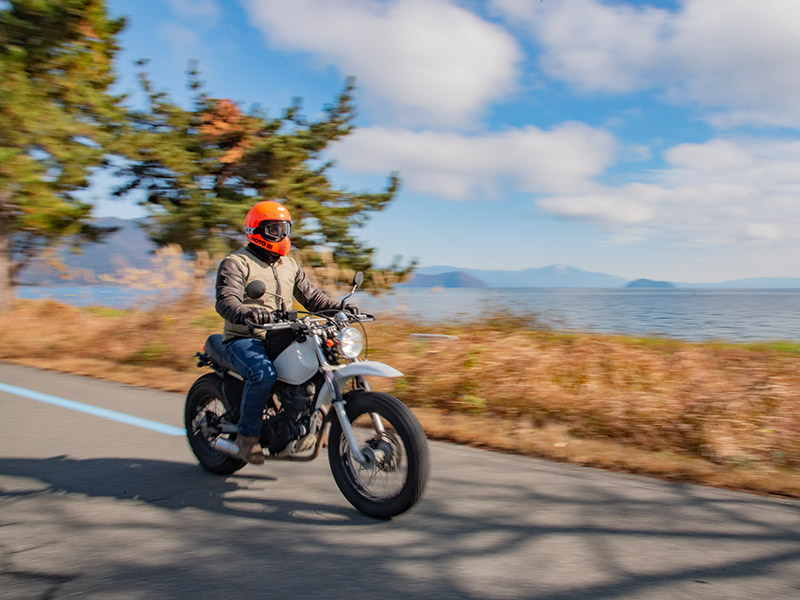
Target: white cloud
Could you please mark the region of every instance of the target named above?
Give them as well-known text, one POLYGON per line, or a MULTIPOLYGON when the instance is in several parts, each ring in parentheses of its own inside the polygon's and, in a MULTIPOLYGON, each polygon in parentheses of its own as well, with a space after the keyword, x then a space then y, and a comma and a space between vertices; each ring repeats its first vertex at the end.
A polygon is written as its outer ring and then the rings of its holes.
POLYGON ((416 131, 375 127, 359 129, 333 147, 333 154, 341 168, 349 172, 384 174, 399 169, 406 189, 420 193, 436 195, 454 200, 469 200, 496 197, 503 182, 510 179, 519 188, 530 193, 565 194, 580 192, 591 187, 593 178, 604 172, 613 161, 617 151, 616 141, 610 133, 578 123, 568 123, 547 131, 532 126, 478 135, 470 135, 433 131, 416 131))
POLYGON ((783 232, 781 228, 775 224, 765 223, 754 223, 745 227, 743 232, 746 237, 753 241, 759 241, 768 242, 777 241, 783 238, 783 232))
POLYGON ((792 232, 800 228, 800 141, 750 138, 714 139, 702 144, 681 144, 665 150, 665 168, 648 173, 639 181, 614 186, 598 183, 623 151, 610 133, 579 123, 567 123, 547 131, 532 126, 477 135, 378 127, 359 129, 332 148, 333 157, 344 172, 380 174, 399 169, 406 191, 457 200, 500 199, 505 184, 530 194, 542 210, 564 218, 594 222, 608 228, 610 243, 634 243, 659 237, 670 239, 679 245, 766 244, 789 241, 792 232))
POLYGON ((617 225, 639 225, 653 220, 657 216, 656 207, 663 202, 664 191, 656 186, 640 184, 632 184, 622 189, 614 190, 600 188, 595 192, 578 195, 552 196, 541 199, 538 203, 540 207, 549 212, 560 216, 617 225))
POLYGON ((582 89, 615 92, 626 92, 646 85, 650 66, 658 57, 661 33, 668 15, 666 11, 651 8, 639 9, 628 6, 608 6, 595 0, 560 0, 556 2, 530 2, 526 0, 494 0, 493 4, 512 19, 529 25, 544 50, 541 60, 546 71, 553 76, 565 80, 582 89))
POLYGON ((532 126, 478 135, 372 127, 360 129, 334 146, 331 153, 345 172, 380 174, 399 169, 406 191, 458 200, 499 199, 505 183, 530 194, 542 210, 565 218, 595 222, 609 228, 612 243, 633 243, 662 236, 682 245, 754 243, 767 244, 788 240, 792 231, 800 230, 800 141, 765 139, 714 139, 702 144, 681 144, 665 150, 665 168, 648 174, 641 180, 616 186, 604 185, 598 182, 622 152, 612 134, 579 123, 568 123, 547 131, 532 126))
POLYGON ((560 0, 553 2, 530 2, 526 0, 492 0, 494 6, 511 21, 527 26, 542 46, 541 65, 548 74, 584 91, 617 93, 661 88, 674 101, 697 104, 719 112, 711 117, 712 124, 723 127, 751 124, 800 127, 800 68, 800 3, 796 0, 685 0, 677 11, 596 0, 560 0))
POLYGON ((490 102, 506 95, 514 88, 521 53, 514 39, 500 27, 487 21, 447 0, 354 0, 346 3, 323 0, 245 0, 253 21, 261 28, 270 44, 278 47, 311 53, 325 64, 334 66, 344 75, 354 75, 369 99, 391 109, 400 120, 413 124, 464 125, 480 114, 490 102))
POLYGON ((615 240, 635 241, 640 236, 632 234, 645 228, 653 235, 669 237, 686 244, 772 243, 785 239, 800 226, 800 141, 757 139, 715 139, 703 144, 682 144, 666 151, 667 168, 652 174, 651 181, 626 184, 618 187, 602 186, 584 194, 551 195, 539 200, 539 206, 553 214, 603 223, 617 230, 615 240))

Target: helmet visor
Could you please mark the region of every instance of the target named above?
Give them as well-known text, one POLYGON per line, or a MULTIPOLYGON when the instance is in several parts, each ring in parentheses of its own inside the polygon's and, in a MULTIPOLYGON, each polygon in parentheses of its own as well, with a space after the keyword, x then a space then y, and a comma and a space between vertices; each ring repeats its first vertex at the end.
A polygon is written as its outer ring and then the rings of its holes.
POLYGON ((269 241, 276 242, 290 236, 291 232, 291 221, 275 220, 270 221, 264 221, 260 223, 255 232, 259 234, 265 239, 269 241))

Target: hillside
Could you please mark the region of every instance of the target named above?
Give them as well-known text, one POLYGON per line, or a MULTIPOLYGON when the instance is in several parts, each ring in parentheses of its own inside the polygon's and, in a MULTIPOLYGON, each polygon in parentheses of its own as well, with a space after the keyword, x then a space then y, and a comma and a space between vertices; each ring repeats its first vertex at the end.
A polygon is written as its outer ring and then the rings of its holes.
POLYGON ((638 279, 627 283, 624 287, 629 288, 656 288, 660 289, 675 288, 676 286, 670 282, 662 281, 656 281, 648 279, 638 279))
POLYGON ((110 217, 95 220, 95 224, 104 227, 116 227, 118 230, 108 235, 103 242, 86 244, 76 253, 64 247, 57 254, 68 270, 64 277, 54 268, 43 261, 35 261, 20 273, 20 282, 31 285, 53 285, 70 282, 94 283, 94 275, 113 273, 124 267, 148 268, 155 247, 142 227, 143 219, 129 220, 110 217))

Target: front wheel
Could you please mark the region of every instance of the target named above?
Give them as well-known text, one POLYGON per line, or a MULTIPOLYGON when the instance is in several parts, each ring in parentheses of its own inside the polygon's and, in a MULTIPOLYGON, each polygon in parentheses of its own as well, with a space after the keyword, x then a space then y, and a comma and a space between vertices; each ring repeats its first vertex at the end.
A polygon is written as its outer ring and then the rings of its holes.
POLYGON ((429 455, 424 433, 414 414, 399 400, 387 394, 361 391, 347 395, 346 413, 351 423, 361 452, 370 459, 368 465, 361 465, 353 456, 338 418, 333 418, 328 445, 329 462, 333 477, 342 494, 357 510, 371 517, 387 519, 402 513, 411 508, 420 497, 426 484, 429 471, 429 455))

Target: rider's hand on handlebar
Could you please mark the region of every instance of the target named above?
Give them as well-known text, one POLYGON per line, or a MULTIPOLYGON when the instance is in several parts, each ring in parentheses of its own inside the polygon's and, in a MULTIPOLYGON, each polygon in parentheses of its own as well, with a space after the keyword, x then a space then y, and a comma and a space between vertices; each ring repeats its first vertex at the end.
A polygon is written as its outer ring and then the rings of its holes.
POLYGON ((246 314, 246 319, 258 325, 270 324, 273 320, 273 314, 269 309, 262 307, 254 307, 246 314))
POLYGON ((360 314, 360 310, 359 309, 356 305, 352 304, 345 304, 344 309, 346 311, 354 315, 356 315, 360 314))

